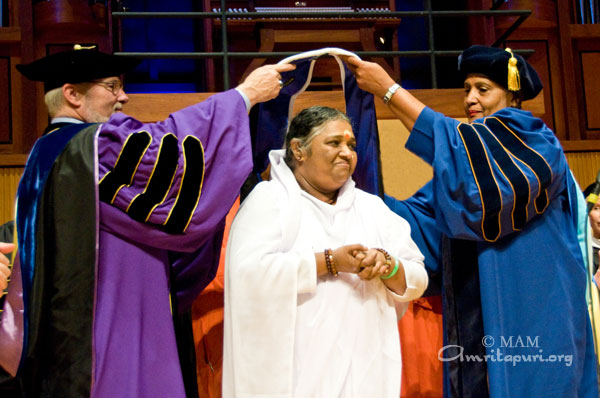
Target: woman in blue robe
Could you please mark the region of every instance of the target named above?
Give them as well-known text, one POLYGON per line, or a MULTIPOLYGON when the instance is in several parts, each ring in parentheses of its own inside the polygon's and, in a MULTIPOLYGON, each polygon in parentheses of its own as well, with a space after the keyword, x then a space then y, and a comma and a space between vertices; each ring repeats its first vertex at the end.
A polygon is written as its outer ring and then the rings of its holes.
POLYGON ((598 397, 598 387, 591 329, 585 300, 586 272, 576 233, 578 188, 570 173, 560 142, 542 120, 519 108, 522 100, 532 99, 541 91, 542 85, 536 72, 524 59, 511 51, 474 45, 459 56, 459 69, 464 78, 464 107, 469 123, 463 123, 431 110, 394 82, 379 65, 354 58, 346 59, 360 87, 380 97, 411 132, 406 147, 432 165, 435 176, 413 198, 402 202, 388 198, 388 205, 412 224, 413 237, 424 250, 429 271, 439 270, 444 307, 444 345, 438 357, 444 363, 444 390, 446 396, 477 397, 598 397))

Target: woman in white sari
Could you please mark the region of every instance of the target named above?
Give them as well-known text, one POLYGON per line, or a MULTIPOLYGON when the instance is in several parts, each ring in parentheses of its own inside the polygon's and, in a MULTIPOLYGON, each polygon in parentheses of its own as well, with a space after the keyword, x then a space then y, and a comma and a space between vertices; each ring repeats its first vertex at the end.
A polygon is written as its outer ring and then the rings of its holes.
POLYGON ((396 398, 400 395, 401 355, 397 321, 406 310, 408 301, 420 297, 428 283, 421 253, 412 240, 408 223, 388 209, 380 198, 355 188, 351 176, 356 165, 355 138, 348 118, 339 111, 324 107, 312 107, 302 111, 292 120, 286 138, 286 149, 270 152, 272 181, 260 183, 243 203, 232 225, 226 257, 225 313, 223 397, 283 397, 306 398, 359 397, 396 398))

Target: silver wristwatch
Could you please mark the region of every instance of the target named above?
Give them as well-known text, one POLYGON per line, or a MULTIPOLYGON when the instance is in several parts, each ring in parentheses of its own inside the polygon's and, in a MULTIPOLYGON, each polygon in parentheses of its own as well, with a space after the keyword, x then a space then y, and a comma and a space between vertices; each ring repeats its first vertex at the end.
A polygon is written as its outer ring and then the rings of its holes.
POLYGON ((384 96, 383 98, 383 102, 386 104, 388 104, 391 99, 393 95, 401 86, 398 84, 394 84, 389 88, 387 92, 384 96))

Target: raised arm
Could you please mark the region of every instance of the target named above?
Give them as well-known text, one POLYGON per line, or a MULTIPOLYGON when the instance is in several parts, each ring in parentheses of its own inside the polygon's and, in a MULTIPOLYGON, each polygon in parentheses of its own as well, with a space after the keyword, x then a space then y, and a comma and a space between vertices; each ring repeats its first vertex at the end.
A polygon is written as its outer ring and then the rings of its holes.
POLYGON ((256 69, 236 88, 245 94, 249 101, 250 108, 254 105, 258 103, 267 101, 277 97, 281 88, 280 81, 281 81, 281 77, 280 73, 295 69, 295 64, 275 64, 273 65, 266 65, 256 69))
POLYGON ((114 217, 104 218, 110 230, 118 234, 144 239, 144 244, 180 251, 192 251, 196 249, 227 213, 238 194, 243 182, 250 172, 252 166, 250 136, 247 113, 242 96, 234 89, 215 95, 202 102, 171 114, 166 120, 156 123, 142 123, 124 114, 117 114, 101 127, 98 140, 99 178, 99 199, 119 212, 110 211, 114 217), (132 228, 145 229, 144 233, 133 233, 132 228))
POLYGON ((107 227, 114 231, 130 237, 132 230, 151 229, 135 235, 151 246, 188 251, 198 248, 223 218, 239 193, 239 189, 253 167, 247 110, 256 103, 268 100, 276 96, 280 89, 280 71, 294 69, 294 65, 268 65, 254 70, 237 89, 217 94, 204 101, 173 113, 166 120, 155 123, 142 123, 121 113, 115 114, 101 128, 98 140, 99 174, 100 178, 99 191, 101 201, 119 209, 120 213, 111 212, 116 220, 107 227))
MULTIPOLYGON (((355 57, 346 57, 346 61, 349 67, 354 74, 360 88, 371 93, 376 97, 383 98, 387 93, 396 83, 379 64, 361 60, 355 57)), ((391 110, 406 127, 410 131, 422 111, 426 106, 403 88, 399 87, 394 93, 387 104, 391 110)))

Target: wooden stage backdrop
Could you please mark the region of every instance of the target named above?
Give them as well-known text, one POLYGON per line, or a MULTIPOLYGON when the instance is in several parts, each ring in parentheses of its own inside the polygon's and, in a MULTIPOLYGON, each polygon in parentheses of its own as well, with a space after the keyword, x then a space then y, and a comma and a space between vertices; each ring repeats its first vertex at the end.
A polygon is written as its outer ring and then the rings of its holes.
MULTIPOLYGON (((380 100, 376 98, 376 108, 380 138, 384 186, 386 193, 401 199, 407 198, 432 177, 431 167, 413 154, 403 148, 409 133, 380 100)), ((126 113, 144 122, 148 122, 165 119, 172 112, 206 99, 212 93, 179 93, 177 94, 129 94, 130 102, 123 107, 126 113)), ((13 218, 14 199, 18 182, 26 160, 26 155, 0 155, 0 224, 13 218)), ((434 90, 411 90, 411 93, 435 110, 456 118, 464 117, 462 106, 463 89, 438 89, 434 90)), ((585 146, 566 145, 567 158, 575 176, 582 188, 593 182, 600 167, 600 151, 585 151, 585 146)), ((304 108, 316 104, 321 104, 344 110, 344 100, 341 90, 327 92, 305 92, 297 98, 294 108, 295 113, 304 108)), ((535 100, 524 102, 523 107, 536 115, 544 114, 543 92, 535 100)))

